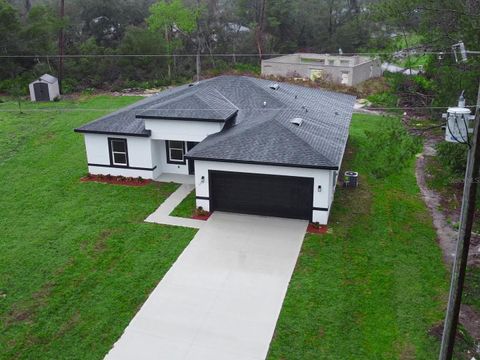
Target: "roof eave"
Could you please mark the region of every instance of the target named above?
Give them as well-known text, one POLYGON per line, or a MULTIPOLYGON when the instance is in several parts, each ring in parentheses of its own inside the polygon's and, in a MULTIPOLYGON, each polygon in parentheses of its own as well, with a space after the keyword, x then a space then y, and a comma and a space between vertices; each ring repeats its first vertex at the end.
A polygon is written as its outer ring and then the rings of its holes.
POLYGON ((150 137, 151 135, 151 131, 146 129, 147 133, 134 133, 120 132, 108 131, 92 130, 88 130, 77 128, 73 130, 75 131, 73 132, 82 133, 93 134, 114 135, 130 136, 143 137, 150 137))
POLYGON ((337 170, 340 168, 337 166, 326 166, 302 164, 283 163, 271 162, 256 161, 246 160, 228 159, 220 158, 213 158, 193 156, 187 154, 184 156, 188 159, 193 160, 208 161, 225 162, 238 163, 258 165, 264 165, 277 166, 288 167, 305 168, 312 169, 333 170, 337 170))
POLYGON ((234 112, 227 117, 220 119, 207 118, 189 117, 168 116, 148 115, 137 114, 135 117, 141 119, 149 119, 170 120, 190 121, 211 122, 215 122, 222 123, 227 121, 231 119, 237 115, 238 111, 239 110, 235 110, 234 112))

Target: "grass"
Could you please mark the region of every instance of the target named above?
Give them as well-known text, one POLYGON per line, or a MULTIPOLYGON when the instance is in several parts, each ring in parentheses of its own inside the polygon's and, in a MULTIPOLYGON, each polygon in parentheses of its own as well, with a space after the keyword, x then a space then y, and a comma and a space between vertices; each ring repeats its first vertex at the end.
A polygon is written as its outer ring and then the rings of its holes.
POLYGON ((463 296, 463 303, 470 305, 474 308, 480 313, 480 267, 469 267, 466 274, 465 285, 463 296))
POLYGON ((194 190, 184 199, 183 199, 181 203, 177 205, 177 207, 169 214, 172 216, 182 217, 187 218, 191 218, 196 208, 196 197, 195 190, 194 190))
POLYGON ((382 179, 376 179, 368 175, 368 157, 357 156, 366 146, 365 131, 379 127, 381 122, 392 121, 386 118, 356 114, 352 123, 349 150, 345 162, 345 169, 352 169, 360 172, 360 187, 353 190, 338 189, 330 220, 330 234, 306 236, 296 268, 288 290, 267 359, 432 359, 439 350, 439 340, 427 334, 428 330, 443 319, 448 283, 447 275, 430 217, 419 193, 414 175, 414 158, 409 159, 404 168, 382 179))
POLYGON ((194 235, 195 230, 142 223, 143 219, 157 207, 178 186, 174 184, 153 184, 143 187, 132 187, 80 182, 79 178, 87 172, 83 137, 73 132, 73 128, 132 102, 138 98, 97 96, 46 104, 24 104, 25 114, 4 111, 16 109, 16 104, 9 102, 0 104, 0 190, 1 194, 0 221, 1 234, 0 243, 0 359, 100 359, 106 354, 151 291, 194 235))

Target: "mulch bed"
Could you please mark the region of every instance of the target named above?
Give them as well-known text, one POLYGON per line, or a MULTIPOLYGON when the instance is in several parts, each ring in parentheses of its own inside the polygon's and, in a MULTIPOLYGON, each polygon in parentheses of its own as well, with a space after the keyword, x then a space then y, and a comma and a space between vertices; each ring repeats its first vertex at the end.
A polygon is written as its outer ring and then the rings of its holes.
POLYGON ((208 220, 208 218, 212 215, 209 213, 205 215, 195 215, 197 214, 192 215, 192 219, 198 220, 202 220, 204 221, 208 220))
POLYGON ((328 226, 326 225, 322 225, 316 226, 310 223, 307 228, 307 233, 316 234, 323 234, 327 233, 328 230, 328 226))
POLYGON ((80 181, 85 182, 93 182, 110 184, 130 186, 144 186, 150 184, 152 180, 140 178, 126 177, 121 176, 101 175, 94 175, 90 174, 81 178, 80 181))

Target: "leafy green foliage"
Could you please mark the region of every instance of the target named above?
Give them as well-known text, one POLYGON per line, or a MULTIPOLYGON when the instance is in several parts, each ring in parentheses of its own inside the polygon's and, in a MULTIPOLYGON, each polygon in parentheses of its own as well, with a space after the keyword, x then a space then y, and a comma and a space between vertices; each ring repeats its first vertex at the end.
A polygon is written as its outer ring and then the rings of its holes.
POLYGON ((182 32, 189 33, 193 32, 196 28, 197 13, 194 11, 186 7, 181 0, 172 0, 170 3, 163 0, 158 1, 150 7, 151 15, 148 17, 147 22, 150 29, 165 31, 165 28, 176 28, 182 32))
POLYGON ((375 107, 385 107, 389 108, 396 107, 398 99, 396 95, 389 91, 388 91, 383 92, 369 95, 367 98, 372 104, 375 107))
POLYGON ((442 166, 446 168, 452 175, 463 177, 464 173, 465 174, 468 150, 468 147, 465 145, 449 142, 443 141, 438 143, 436 147, 438 160, 442 166))
POLYGON ((402 170, 407 165, 414 154, 418 153, 421 149, 421 138, 413 137, 406 132, 405 128, 401 125, 397 119, 385 117, 383 122, 373 130, 366 130, 365 135, 368 140, 363 146, 359 158, 365 163, 369 173, 376 178, 384 178, 402 170))

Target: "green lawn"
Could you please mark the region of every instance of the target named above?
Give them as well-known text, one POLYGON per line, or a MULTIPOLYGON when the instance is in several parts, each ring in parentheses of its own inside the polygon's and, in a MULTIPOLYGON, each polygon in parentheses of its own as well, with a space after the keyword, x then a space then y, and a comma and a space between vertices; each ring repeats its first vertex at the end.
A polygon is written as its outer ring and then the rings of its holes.
POLYGON ((65 101, 49 104, 26 104, 24 114, 3 111, 16 108, 14 103, 0 103, 0 229, 0 359, 101 359, 111 347, 151 291, 195 234, 195 230, 142 223, 143 219, 157 207, 178 186, 174 184, 152 184, 145 187, 132 187, 79 182, 79 178, 87 172, 83 139, 81 135, 73 132, 73 128, 138 99, 130 97, 109 97, 101 96, 75 101, 65 101))
POLYGON ((196 197, 195 190, 193 190, 187 197, 180 202, 177 206, 170 214, 172 216, 182 217, 187 218, 191 218, 195 211, 196 207, 196 197))
POLYGON ((428 335, 428 330, 443 319, 443 306, 446 299, 448 284, 447 275, 430 217, 419 193, 414 175, 414 158, 410 161, 404 169, 383 179, 375 179, 367 175, 367 159, 363 160, 358 155, 365 143, 364 131, 374 129, 382 121, 390 121, 385 118, 361 115, 355 115, 352 125, 349 152, 346 156, 345 169, 351 169, 361 172, 361 186, 357 189, 338 189, 330 220, 331 234, 306 236, 299 260, 288 290, 269 353, 269 359, 303 359, 435 359, 439 346, 438 340, 428 335))

